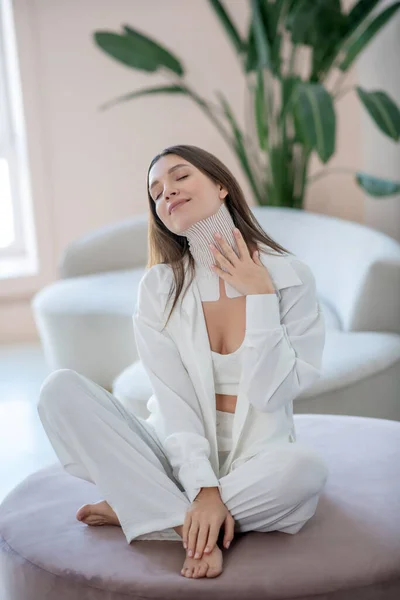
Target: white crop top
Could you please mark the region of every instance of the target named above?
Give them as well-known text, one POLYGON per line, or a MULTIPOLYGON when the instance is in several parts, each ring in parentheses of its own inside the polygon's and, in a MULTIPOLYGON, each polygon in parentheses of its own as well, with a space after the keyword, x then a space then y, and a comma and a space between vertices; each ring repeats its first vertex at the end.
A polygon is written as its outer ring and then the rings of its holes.
POLYGON ((214 379, 215 392, 219 394, 234 395, 238 396, 238 389, 241 372, 241 353, 244 348, 244 341, 241 346, 233 353, 223 355, 213 351, 211 351, 212 356, 214 379))

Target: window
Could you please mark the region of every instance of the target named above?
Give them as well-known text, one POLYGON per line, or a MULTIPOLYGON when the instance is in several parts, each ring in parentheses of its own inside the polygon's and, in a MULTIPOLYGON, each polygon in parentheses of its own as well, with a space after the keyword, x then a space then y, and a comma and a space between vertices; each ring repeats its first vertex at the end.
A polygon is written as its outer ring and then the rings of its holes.
POLYGON ((0 0, 0 278, 7 278, 37 274, 37 261, 36 244, 34 238, 34 228, 26 145, 23 109, 15 34, 12 10, 12 0, 0 0))

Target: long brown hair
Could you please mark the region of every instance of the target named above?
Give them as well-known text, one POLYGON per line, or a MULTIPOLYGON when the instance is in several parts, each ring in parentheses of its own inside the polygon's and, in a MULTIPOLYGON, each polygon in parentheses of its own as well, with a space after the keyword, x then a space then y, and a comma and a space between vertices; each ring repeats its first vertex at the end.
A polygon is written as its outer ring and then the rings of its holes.
POLYGON ((185 280, 184 260, 189 259, 190 278, 187 288, 195 276, 195 261, 189 250, 188 238, 176 234, 170 231, 159 218, 156 212, 156 208, 149 191, 149 174, 151 169, 160 158, 169 154, 177 155, 188 161, 216 183, 223 185, 228 192, 224 200, 235 225, 240 231, 250 251, 254 251, 258 248, 262 251, 257 242, 281 254, 286 253, 292 254, 267 235, 258 222, 247 203, 242 190, 236 179, 226 166, 216 157, 207 151, 192 145, 175 145, 167 148, 153 158, 150 164, 147 175, 147 190, 150 212, 148 231, 148 253, 149 257, 146 267, 148 269, 157 264, 169 264, 173 271, 175 286, 171 287, 168 298, 168 302, 174 290, 176 294, 165 327, 168 322, 182 291, 185 280))

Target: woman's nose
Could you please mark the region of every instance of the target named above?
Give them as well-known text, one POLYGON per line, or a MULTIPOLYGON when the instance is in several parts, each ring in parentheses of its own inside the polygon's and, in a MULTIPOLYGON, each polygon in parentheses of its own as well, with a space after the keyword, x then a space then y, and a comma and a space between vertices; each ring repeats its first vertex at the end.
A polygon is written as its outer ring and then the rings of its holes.
POLYGON ((172 188, 170 189, 172 190, 167 189, 165 195, 165 199, 169 199, 174 197, 177 194, 176 189, 172 188))

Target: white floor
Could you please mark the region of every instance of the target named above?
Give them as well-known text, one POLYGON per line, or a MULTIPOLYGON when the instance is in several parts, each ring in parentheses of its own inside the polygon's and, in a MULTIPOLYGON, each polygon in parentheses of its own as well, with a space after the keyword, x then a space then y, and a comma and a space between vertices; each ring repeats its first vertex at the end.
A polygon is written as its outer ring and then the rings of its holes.
POLYGON ((36 408, 39 391, 42 383, 51 370, 46 364, 40 344, 31 343, 14 345, 0 346, 0 504, 8 493, 23 479, 40 468, 58 461, 53 449, 49 442, 41 424, 36 408))

